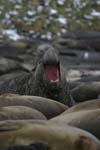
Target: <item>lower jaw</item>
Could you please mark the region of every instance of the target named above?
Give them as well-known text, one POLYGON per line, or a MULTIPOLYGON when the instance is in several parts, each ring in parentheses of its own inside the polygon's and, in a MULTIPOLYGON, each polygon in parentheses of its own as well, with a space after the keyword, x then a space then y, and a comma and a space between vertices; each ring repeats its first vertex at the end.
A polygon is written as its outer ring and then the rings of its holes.
POLYGON ((56 82, 53 82, 46 80, 45 85, 46 88, 54 90, 57 89, 61 89, 61 82, 60 81, 56 82))

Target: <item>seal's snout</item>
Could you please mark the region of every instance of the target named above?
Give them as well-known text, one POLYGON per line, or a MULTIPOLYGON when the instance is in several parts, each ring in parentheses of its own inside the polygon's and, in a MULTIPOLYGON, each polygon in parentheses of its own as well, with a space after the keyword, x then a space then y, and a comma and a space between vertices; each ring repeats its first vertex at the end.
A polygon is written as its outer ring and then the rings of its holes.
POLYGON ((49 50, 45 52, 43 59, 43 63, 46 64, 58 64, 59 62, 59 58, 58 53, 56 53, 53 49, 49 49, 49 50))

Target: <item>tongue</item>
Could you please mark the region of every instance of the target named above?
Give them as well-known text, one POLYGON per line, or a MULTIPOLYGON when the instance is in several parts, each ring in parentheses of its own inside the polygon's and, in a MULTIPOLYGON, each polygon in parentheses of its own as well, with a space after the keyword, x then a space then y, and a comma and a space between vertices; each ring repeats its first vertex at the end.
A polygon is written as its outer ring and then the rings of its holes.
POLYGON ((45 67, 46 79, 53 83, 59 82, 60 78, 60 74, 59 65, 58 64, 54 65, 55 64, 51 65, 52 64, 46 64, 45 67))

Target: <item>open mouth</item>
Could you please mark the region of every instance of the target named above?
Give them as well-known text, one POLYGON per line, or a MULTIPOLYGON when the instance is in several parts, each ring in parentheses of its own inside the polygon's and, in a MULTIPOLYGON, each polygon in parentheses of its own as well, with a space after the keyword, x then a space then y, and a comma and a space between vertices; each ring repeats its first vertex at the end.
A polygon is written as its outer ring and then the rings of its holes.
POLYGON ((58 64, 45 64, 45 72, 46 80, 50 81, 52 83, 58 83, 60 80, 60 65, 58 64))

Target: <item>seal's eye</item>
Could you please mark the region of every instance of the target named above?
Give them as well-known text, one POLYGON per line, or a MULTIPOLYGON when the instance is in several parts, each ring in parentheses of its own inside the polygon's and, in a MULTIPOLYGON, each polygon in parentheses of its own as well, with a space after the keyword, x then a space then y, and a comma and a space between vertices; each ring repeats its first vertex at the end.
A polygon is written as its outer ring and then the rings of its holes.
POLYGON ((52 83, 56 83, 60 81, 60 68, 59 64, 45 64, 44 66, 45 72, 46 80, 50 81, 52 83))

